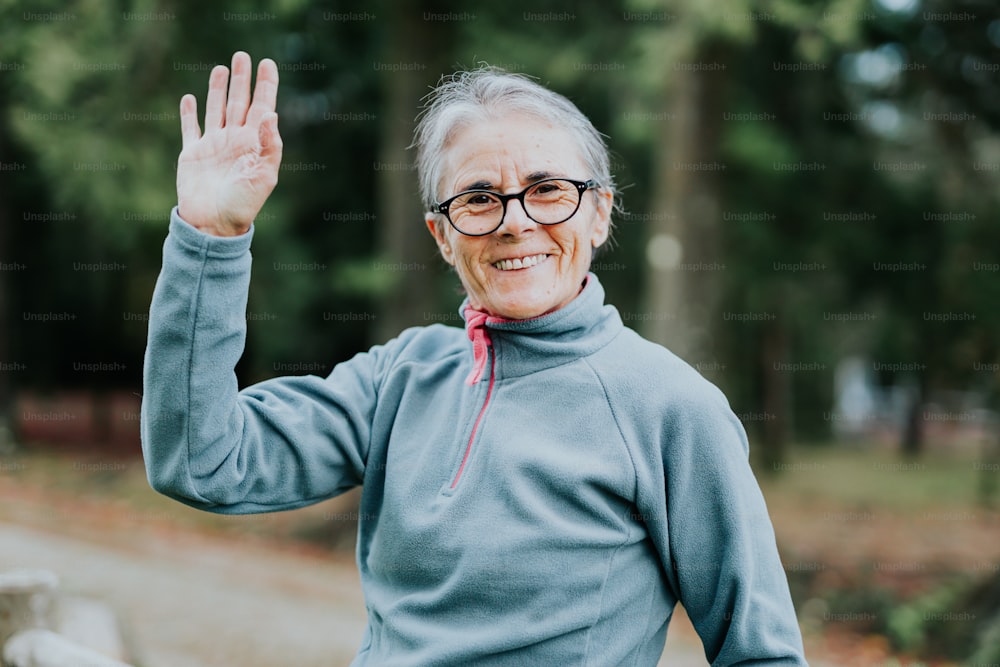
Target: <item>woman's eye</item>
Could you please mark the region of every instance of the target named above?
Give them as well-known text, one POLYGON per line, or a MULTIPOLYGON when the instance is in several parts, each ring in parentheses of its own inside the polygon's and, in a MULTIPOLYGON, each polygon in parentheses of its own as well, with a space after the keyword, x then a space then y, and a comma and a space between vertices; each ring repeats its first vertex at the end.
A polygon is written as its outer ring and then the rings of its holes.
POLYGON ((495 202, 495 199, 485 194, 478 194, 471 197, 468 202, 469 205, 478 206, 482 206, 489 205, 495 202))

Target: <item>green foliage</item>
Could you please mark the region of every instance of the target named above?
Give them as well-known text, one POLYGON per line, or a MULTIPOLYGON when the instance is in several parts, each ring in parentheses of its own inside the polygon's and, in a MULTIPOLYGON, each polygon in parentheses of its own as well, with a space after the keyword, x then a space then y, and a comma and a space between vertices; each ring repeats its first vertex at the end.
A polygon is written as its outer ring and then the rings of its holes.
POLYGON ((176 142, 175 127, 169 129, 161 119, 177 119, 173 95, 152 78, 150 68, 157 56, 163 56, 169 32, 150 22, 126 22, 115 3, 83 2, 53 10, 76 18, 61 20, 21 20, 25 14, 8 20, 24 23, 15 58, 25 66, 18 73, 17 93, 5 114, 14 139, 34 152, 37 166, 57 186, 51 191, 53 205, 74 210, 97 228, 92 230, 118 254, 136 245, 136 225, 125 224, 123 213, 168 210, 174 197, 164 183, 173 183, 172 161, 162 159, 168 148, 176 142))
MULTIPOLYGON (((789 382, 791 426, 798 433, 821 438, 829 425, 819 417, 831 408, 834 365, 846 354, 927 365, 918 379, 930 390, 972 386, 996 401, 997 375, 973 371, 974 363, 1000 361, 1000 273, 971 267, 996 264, 1000 230, 993 222, 1000 192, 995 172, 973 169, 973 164, 1000 162, 998 73, 972 65, 994 62, 997 9, 966 3, 925 2, 922 9, 976 12, 976 21, 933 21, 920 12, 898 15, 866 0, 783 1, 625 0, 579 3, 555 21, 532 3, 483 4, 447 21, 430 20, 418 2, 380 3, 355 11, 303 0, 245 2, 238 12, 263 14, 264 19, 234 20, 222 9, 150 0, 81 1, 32 6, 0 1, 0 61, 17 65, 0 72, 0 157, 29 164, 24 174, 0 174, 3 212, 15 222, 26 212, 68 212, 75 220, 11 225, 2 261, 23 260, 29 269, 5 277, 12 319, 24 311, 73 309, 87 315, 61 329, 15 328, 6 356, 31 362, 31 382, 43 387, 85 381, 67 370, 83 348, 91 359, 128 360, 133 371, 107 381, 135 387, 145 332, 141 322, 124 322, 123 313, 144 313, 157 271, 167 214, 174 201, 173 167, 180 145, 176 104, 184 92, 195 92, 203 110, 208 71, 240 48, 282 64, 278 108, 287 169, 256 227, 253 310, 276 318, 251 322, 243 378, 267 377, 277 362, 314 361, 329 365, 374 342, 375 316, 416 276, 376 269, 401 251, 390 246, 388 202, 413 207, 412 224, 422 226, 412 178, 389 182, 374 164, 405 153, 391 120, 415 116, 419 97, 443 72, 484 61, 535 76, 573 99, 609 138, 627 215, 618 220, 617 244, 599 259, 610 299, 626 314, 642 308, 650 220, 663 213, 656 165, 670 162, 671 104, 682 67, 703 59, 726 67, 694 79, 714 86, 704 117, 728 115, 707 147, 728 169, 718 174, 715 202, 723 213, 767 213, 767 219, 719 219, 720 310, 777 312, 781 325, 719 323, 712 342, 727 370, 713 378, 724 386, 738 412, 762 409, 762 347, 776 335, 784 336, 786 361, 824 364, 820 372, 796 373, 789 382), (878 82, 857 63, 876 54, 898 56, 892 77, 878 82), (124 272, 83 274, 70 268, 77 262, 121 262, 124 272), (915 173, 875 171, 873 163, 908 161, 926 165, 915 173), (871 321, 830 323, 823 316, 848 310, 872 313, 871 321), (973 313, 977 318, 947 324, 926 320, 925 312, 973 313), (927 121, 924 113, 975 113, 971 121, 927 121), (880 261, 923 264, 919 271, 875 271, 880 261), (868 222, 836 222, 823 216, 855 212, 876 216, 868 222), (322 317, 348 310, 373 316, 352 324, 322 317), (789 172, 774 164, 824 163, 822 172, 789 172), (774 264, 821 263, 819 271, 777 271, 774 264), (414 63, 425 68, 400 73, 378 68, 385 63, 414 63), (967 213, 965 220, 925 219, 927 213, 967 213), (809 64, 811 71, 779 71, 775 63, 809 64), (25 19, 24 13, 68 15, 71 19, 25 19), (164 20, 126 20, 126 16, 165 13, 164 20), (275 270, 274 266, 326 266, 309 271, 275 270), (400 102, 390 94, 404 88, 409 97, 400 102), (76 340, 74 352, 58 340, 76 340)), ((415 324, 429 312, 454 313, 457 281, 433 254, 433 246, 406 242, 427 299, 409 315, 415 324)), ((903 375, 889 372, 879 380, 898 384, 903 375)))
POLYGON ((965 660, 973 664, 989 664, 1000 656, 1000 647, 996 640, 1000 635, 1000 612, 996 607, 996 594, 1000 587, 1000 577, 993 575, 980 580, 965 578, 941 584, 929 591, 890 610, 886 627, 887 635, 897 649, 928 656, 965 660))
POLYGON ((1000 662, 1000 614, 995 614, 989 624, 984 626, 983 630, 979 633, 975 647, 973 651, 969 656, 969 662, 975 664, 995 664, 1000 662))
POLYGON ((952 609, 964 586, 958 583, 949 583, 938 587, 911 601, 886 610, 888 614, 888 620, 886 624, 887 633, 896 649, 912 652, 923 652, 926 648, 928 629, 928 619, 947 612, 952 609))

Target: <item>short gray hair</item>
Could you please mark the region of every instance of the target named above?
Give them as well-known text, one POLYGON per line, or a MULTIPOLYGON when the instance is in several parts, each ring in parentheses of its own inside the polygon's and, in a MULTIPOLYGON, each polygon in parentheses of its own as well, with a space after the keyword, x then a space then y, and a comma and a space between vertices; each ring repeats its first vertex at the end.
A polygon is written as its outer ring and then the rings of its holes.
POLYGON ((461 71, 442 78, 434 89, 425 97, 423 111, 419 114, 412 147, 416 147, 416 164, 422 202, 427 212, 440 198, 439 188, 445 148, 455 131, 475 121, 487 119, 496 119, 513 112, 527 114, 566 128, 576 137, 583 160, 592 173, 587 176, 596 180, 604 190, 613 193, 617 205, 617 191, 611 172, 611 159, 603 136, 590 121, 569 99, 537 83, 525 75, 508 72, 498 67, 484 66, 475 70, 461 71))

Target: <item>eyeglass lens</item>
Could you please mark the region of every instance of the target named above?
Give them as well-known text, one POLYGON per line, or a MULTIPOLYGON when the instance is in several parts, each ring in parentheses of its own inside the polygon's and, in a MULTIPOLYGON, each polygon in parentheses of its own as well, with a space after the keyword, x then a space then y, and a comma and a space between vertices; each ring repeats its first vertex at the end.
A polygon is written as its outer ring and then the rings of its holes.
MULTIPOLYGON (((526 214, 534 221, 543 224, 555 224, 565 221, 575 213, 579 206, 581 195, 579 188, 571 181, 555 179, 540 182, 530 187, 524 194, 522 199, 526 214)), ((464 194, 453 200, 448 210, 449 217, 456 228, 464 233, 476 235, 489 233, 498 227, 505 213, 504 204, 495 193, 484 191, 473 191, 464 194)))

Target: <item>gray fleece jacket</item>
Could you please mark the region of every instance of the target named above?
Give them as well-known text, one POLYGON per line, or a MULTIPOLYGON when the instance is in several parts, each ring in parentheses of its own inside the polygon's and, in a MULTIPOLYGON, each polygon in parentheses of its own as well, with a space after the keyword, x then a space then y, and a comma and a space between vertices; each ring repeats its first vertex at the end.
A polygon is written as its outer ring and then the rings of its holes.
POLYGON ((252 232, 232 239, 208 236, 181 221, 174 210, 150 313, 142 408, 142 444, 150 483, 158 490, 194 507, 221 513, 264 512, 302 507, 362 485, 357 557, 369 621, 353 666, 653 666, 659 660, 673 607, 682 601, 713 665, 805 665, 800 634, 764 500, 750 469, 745 432, 720 391, 673 354, 625 327, 594 274, 576 299, 558 311, 527 321, 498 320, 468 310, 469 330, 439 325, 406 329, 398 337, 336 366, 328 377, 280 377, 239 390, 233 370, 244 349, 252 232))

